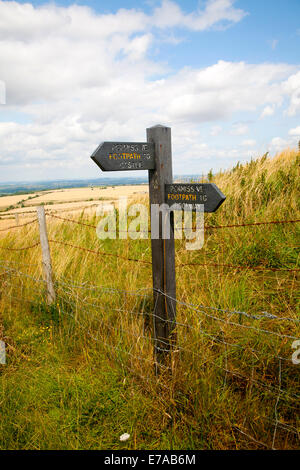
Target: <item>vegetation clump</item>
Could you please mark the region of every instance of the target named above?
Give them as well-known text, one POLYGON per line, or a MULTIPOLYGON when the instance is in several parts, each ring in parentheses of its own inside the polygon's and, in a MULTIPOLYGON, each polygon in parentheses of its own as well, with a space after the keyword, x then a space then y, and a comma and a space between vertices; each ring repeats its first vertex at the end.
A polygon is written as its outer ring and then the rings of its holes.
MULTIPOLYGON (((228 198, 216 213, 205 215, 206 230, 204 247, 199 251, 186 252, 184 240, 176 240, 177 313, 176 343, 166 368, 156 377, 153 358, 153 306, 151 265, 131 260, 151 261, 150 239, 99 240, 96 235, 97 216, 83 213, 75 220, 85 225, 47 218, 49 238, 66 244, 51 243, 51 253, 57 299, 55 305, 46 306, 40 246, 22 251, 1 251, 0 293, 1 335, 7 346, 7 365, 0 365, 0 398, 1 404, 0 449, 295 449, 299 447, 299 366, 292 362, 294 338, 299 338, 299 223, 291 223, 299 218, 299 155, 290 149, 272 158, 267 155, 245 164, 238 163, 232 170, 217 174, 209 173, 209 180, 216 184, 228 198), (125 443, 118 439, 124 432, 131 435, 125 443)), ((0 232, 0 248, 15 248, 34 245, 39 239, 37 225, 29 225, 13 232, 0 232)), ((148 202, 140 197, 138 202, 148 202)))

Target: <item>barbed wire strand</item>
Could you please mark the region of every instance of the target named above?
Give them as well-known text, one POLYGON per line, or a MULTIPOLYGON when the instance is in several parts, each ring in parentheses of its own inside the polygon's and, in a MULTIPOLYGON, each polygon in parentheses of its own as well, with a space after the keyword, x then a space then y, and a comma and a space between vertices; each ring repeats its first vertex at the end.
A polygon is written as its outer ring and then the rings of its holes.
POLYGON ((36 220, 38 219, 35 219, 26 223, 13 226, 3 229, 0 229, 0 232, 8 231, 12 229, 19 228, 33 224, 38 221, 36 220))
MULTIPOLYGON (((280 387, 278 388, 273 387, 268 384, 257 381, 250 378, 241 374, 225 368, 220 366, 214 362, 215 366, 230 374, 242 379, 249 381, 259 386, 265 387, 271 391, 274 391, 279 393, 283 393, 289 398, 291 398, 291 395, 281 389, 281 381, 280 383, 280 387)), ((292 396, 298 399, 299 397, 298 395, 292 394, 292 396)), ((194 351, 188 351, 194 355, 195 353, 194 351)), ((207 360, 204 362, 213 362, 212 360, 207 360)), ((63 312, 69 315, 71 315, 67 312, 63 312)), ((75 318, 72 314, 71 317, 75 318)), ((197 354, 195 355, 200 356, 200 355, 196 353, 197 354)), ((281 369, 280 371, 280 377, 281 375, 281 369)), ((78 322, 77 318, 75 320, 78 322)), ((116 349, 115 347, 112 348, 116 349)), ((280 421, 277 422, 280 423, 280 421)), ((110 346, 112 345, 107 345, 110 346)), ((121 348, 116 348, 119 349, 121 348)))
POLYGON ((117 254, 100 251, 91 250, 84 247, 78 246, 73 245, 62 241, 49 239, 49 242, 52 243, 60 244, 64 246, 70 247, 87 252, 97 255, 106 256, 110 256, 114 257, 128 261, 131 261, 145 264, 149 265, 153 264, 150 261, 132 258, 128 258, 117 254))
MULTIPOLYGON (((279 392, 285 395, 287 398, 292 399, 294 398, 298 400, 300 395, 292 394, 290 393, 278 388, 255 379, 248 377, 244 375, 239 372, 233 371, 231 369, 225 368, 216 363, 216 361, 210 359, 206 359, 203 364, 207 363, 211 363, 216 367, 224 371, 227 373, 244 380, 252 383, 260 387, 266 388, 270 391, 277 394, 279 392)), ((198 353, 194 351, 189 350, 185 348, 178 348, 177 346, 177 351, 187 352, 188 353, 201 358, 203 361, 203 357, 198 353)), ((157 346, 157 350, 161 352, 169 352, 169 349, 161 348, 157 346)), ((146 337, 147 339, 156 341, 156 338, 146 337)), ((283 358, 277 357, 280 361, 283 358)), ((164 343, 169 345, 169 343, 162 341, 164 343)), ((63 312, 69 315, 71 315, 67 312, 63 312)))
MULTIPOLYGON (((244 347, 235 343, 229 343, 223 340, 223 341, 208 333, 203 330, 199 324, 200 332, 214 341, 214 342, 221 343, 228 346, 233 347, 237 347, 237 348, 245 350, 245 345, 244 347)), ((188 327, 189 329, 193 329, 197 331, 196 328, 189 325, 177 322, 173 322, 170 320, 166 320, 154 313, 154 311, 149 314, 160 320, 176 324, 176 325, 181 326, 188 327)), ((290 359, 281 357, 277 355, 264 353, 266 357, 277 358, 275 359, 290 361, 290 359)), ((84 303, 97 308, 104 308, 106 312, 106 308, 96 304, 92 304, 84 302, 84 303)), ((247 348, 252 352, 258 353, 262 353, 262 351, 249 347, 247 348)), ((44 283, 45 281, 42 279, 35 279, 31 276, 25 275, 30 279, 36 280, 36 281, 44 283)), ((135 306, 134 306, 131 312, 127 310, 123 309, 122 311, 127 313, 132 313, 135 306)), ((63 297, 64 300, 71 305, 72 305, 70 301, 63 297)), ((179 349, 192 353, 192 351, 187 350, 183 348, 179 349)), ((168 345, 170 344, 162 340, 161 342, 168 345)), ((121 309, 111 309, 117 311, 121 311, 121 309)), ((156 340, 153 336, 152 340, 156 340)), ((286 335, 280 335, 284 337, 286 335)), ((241 325, 236 324, 240 327, 241 325)), ((256 329, 260 330, 259 328, 256 329)), ((146 314, 142 312, 141 313, 146 314)), ((261 330, 264 331, 266 330, 261 330)))
POLYGON ((206 267, 204 266, 211 267, 218 267, 234 269, 241 270, 253 270, 268 271, 272 271, 276 272, 279 271, 292 272, 300 272, 300 268, 277 268, 269 267, 261 265, 261 266, 239 265, 224 264, 218 263, 182 263, 178 265, 177 264, 176 268, 187 267, 185 266, 190 266, 197 267, 195 266, 206 267))
MULTIPOLYGON (((151 292, 156 291, 151 287, 142 288, 134 290, 126 290, 113 287, 90 285, 85 284, 87 283, 79 284, 72 284, 66 283, 60 280, 56 279, 54 282, 55 285, 59 287, 60 285, 66 287, 70 288, 94 290, 101 290, 105 292, 113 292, 122 293, 126 295, 135 295, 139 296, 141 293, 146 291, 151 292)), ((258 320, 265 318, 273 320, 288 321, 299 323, 300 320, 294 318, 286 317, 279 317, 275 315, 271 314, 267 312, 262 312, 259 314, 251 314, 244 311, 236 310, 224 309, 216 307, 199 304, 196 308, 207 309, 228 314, 241 315, 253 319, 258 320)), ((11 272, 14 272, 20 275, 28 278, 36 282, 41 282, 45 283, 46 281, 40 278, 36 278, 28 274, 11 267, 2 264, 0 259, 0 266, 6 268, 11 272)), ((194 308, 196 306, 192 304, 187 304, 183 302, 184 306, 190 306, 194 308)), ((160 295, 168 296, 161 291, 156 290, 160 295)), ((178 303, 182 303, 182 302, 176 299, 171 299, 178 303)), ((218 317, 211 316, 211 318, 218 319, 218 317)), ((170 321, 172 320, 167 320, 157 317, 160 319, 166 321, 170 321)), ((98 306, 95 304, 89 304, 92 306, 98 306)), ((238 326, 240 324, 235 324, 238 326)))
MULTIPOLYGON (((231 269, 246 270, 257 270, 276 271, 299 272, 300 268, 275 268, 263 266, 254 266, 256 267, 246 265, 242 266, 238 265, 221 264, 213 263, 183 263, 176 266, 176 268, 179 268, 187 266, 214 267, 227 267, 231 269)), ((126 257, 113 253, 106 252, 93 250, 83 247, 64 242, 60 240, 55 240, 49 239, 49 243, 54 243, 80 250, 97 255, 106 256, 110 256, 125 260, 126 261, 131 261, 149 265, 153 265, 151 261, 133 258, 126 257)))
MULTIPOLYGON (((150 316, 166 323, 169 323, 177 326, 184 327, 197 332, 201 332, 205 336, 209 337, 213 342, 224 345, 226 350, 226 346, 235 347, 244 351, 248 350, 253 353, 262 354, 267 358, 271 358, 282 359, 280 360, 291 362, 291 359, 289 358, 282 357, 276 354, 269 354, 257 349, 253 348, 249 346, 242 346, 236 343, 231 343, 220 339, 215 336, 208 333, 201 328, 201 325, 198 325, 198 329, 189 324, 179 322, 167 319, 165 319, 158 315, 154 313, 155 309, 150 312, 138 312, 134 311, 136 304, 136 302, 131 311, 125 309, 121 309, 113 308, 109 307, 110 310, 115 311, 121 313, 128 313, 136 315, 145 316, 150 316)), ((88 302, 86 300, 82 300, 82 303, 90 307, 101 309, 107 313, 107 307, 105 306, 88 302)), ((71 305, 71 304, 66 298, 65 300, 71 305)), ((184 350, 184 349, 179 346, 180 350, 184 350)), ((156 338, 152 338, 153 340, 156 338)))
MULTIPOLYGON (((274 221, 256 222, 237 224, 224 225, 216 226, 212 226, 208 225, 203 228, 207 229, 212 229, 233 228, 240 227, 255 226, 266 225, 287 224, 296 223, 300 222, 300 219, 297 219, 293 220, 288 220, 274 221)), ((51 213, 46 213, 48 216, 59 219, 69 222, 74 223, 81 225, 86 226, 97 229, 97 226, 90 224, 85 223, 71 219, 55 215, 51 213)), ((190 230, 194 230, 194 227, 185 227, 185 229, 190 230)), ((151 230, 148 230, 147 233, 151 233, 151 230)))
POLYGON ((19 248, 2 247, 0 245, 0 250, 15 251, 23 251, 27 250, 32 249, 40 245, 40 242, 36 242, 36 243, 30 246, 19 248))
POLYGON ((178 303, 179 304, 192 309, 193 310, 199 312, 197 313, 202 313, 206 316, 210 318, 230 325, 239 327, 244 328, 251 329, 272 335, 274 335, 283 338, 295 339, 296 340, 300 338, 298 338, 293 336, 287 335, 282 334, 268 330, 258 328, 250 325, 238 324, 234 322, 229 322, 221 318, 210 315, 206 312, 202 310, 201 312, 198 307, 192 304, 178 300, 167 294, 158 289, 153 289, 157 292, 173 301, 178 303))

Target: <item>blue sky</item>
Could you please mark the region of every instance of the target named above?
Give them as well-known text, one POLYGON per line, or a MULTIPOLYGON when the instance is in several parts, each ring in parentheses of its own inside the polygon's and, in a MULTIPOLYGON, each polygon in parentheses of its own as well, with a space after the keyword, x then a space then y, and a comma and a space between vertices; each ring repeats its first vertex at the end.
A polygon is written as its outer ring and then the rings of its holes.
POLYGON ((287 147, 296 147, 300 136, 300 0, 188 0, 106 1, 8 2, 0 0, 0 105, 0 182, 59 178, 98 177, 102 174, 88 157, 102 140, 145 141, 145 129, 157 123, 171 126, 173 138, 173 165, 175 174, 199 174, 231 167, 239 161, 245 161, 269 151, 271 155, 287 147))

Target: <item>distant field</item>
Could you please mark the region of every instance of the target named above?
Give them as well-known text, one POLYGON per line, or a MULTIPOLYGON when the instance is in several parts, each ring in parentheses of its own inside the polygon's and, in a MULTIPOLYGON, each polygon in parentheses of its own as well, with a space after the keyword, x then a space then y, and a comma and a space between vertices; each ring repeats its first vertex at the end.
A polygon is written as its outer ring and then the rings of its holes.
POLYGON ((286 150, 272 159, 266 155, 213 176, 212 180, 227 197, 217 212, 205 215, 205 238, 202 250, 186 250, 186 237, 175 240, 176 282, 176 327, 171 339, 174 345, 158 375, 154 347, 157 336, 154 319, 158 295, 152 289, 151 237, 136 239, 123 237, 99 239, 95 228, 101 220, 95 212, 99 199, 116 201, 119 196, 129 195, 138 204, 146 199, 147 186, 128 186, 43 192, 9 212, 11 219, 0 221, 0 341, 5 342, 6 360, 0 367, 0 450, 47 450, 74 449, 97 450, 252 450, 257 449, 298 450, 300 442, 300 379, 297 346, 300 335, 299 283, 300 279, 300 154, 294 150, 286 150), (35 205, 42 203, 59 218, 46 216, 56 299, 51 305, 47 305, 38 223, 34 223, 4 231, 2 225, 16 226, 14 212, 27 211, 20 216, 20 224, 35 220, 35 205), (119 441, 123 433, 131 435, 127 441, 119 441), (81 210, 90 204, 91 209, 81 210))
POLYGON ((32 216, 32 211, 34 211, 36 206, 44 204, 46 209, 57 212, 76 212, 86 207, 96 207, 102 200, 113 201, 121 196, 132 197, 148 194, 148 185, 140 185, 108 186, 82 188, 64 189, 46 191, 38 192, 26 195, 13 195, 0 197, 0 226, 5 225, 4 219, 8 219, 15 218, 16 214, 19 214, 19 221, 23 218, 32 216))

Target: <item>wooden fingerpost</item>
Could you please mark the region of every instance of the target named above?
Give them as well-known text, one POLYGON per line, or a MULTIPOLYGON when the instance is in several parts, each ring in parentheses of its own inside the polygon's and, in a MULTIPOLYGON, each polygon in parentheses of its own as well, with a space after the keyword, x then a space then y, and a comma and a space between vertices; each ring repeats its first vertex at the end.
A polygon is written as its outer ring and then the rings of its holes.
MULTIPOLYGON (((176 323, 176 299, 176 289, 175 266, 174 227, 174 219, 172 211, 170 217, 170 239, 163 239, 162 234, 162 224, 166 222, 162 218, 162 213, 159 217, 159 239, 153 239, 153 220, 151 220, 152 271, 153 279, 154 301, 153 323, 154 337, 154 350, 156 373, 160 372, 161 366, 168 363, 169 354, 171 349, 175 334, 174 330, 176 323), (162 292, 167 295, 159 293, 162 292)), ((147 129, 147 142, 154 143, 155 169, 149 171, 149 185, 150 213, 153 204, 158 204, 160 205, 165 203, 165 184, 172 183, 173 176, 172 169, 171 128, 158 125, 147 129)))
POLYGON ((46 283, 47 293, 47 302, 49 306, 54 302, 56 298, 53 281, 52 275, 52 271, 50 251, 48 237, 47 233, 46 220, 44 206, 38 206, 37 209, 37 215, 39 224, 40 238, 41 245, 42 251, 42 260, 44 275, 46 283))

